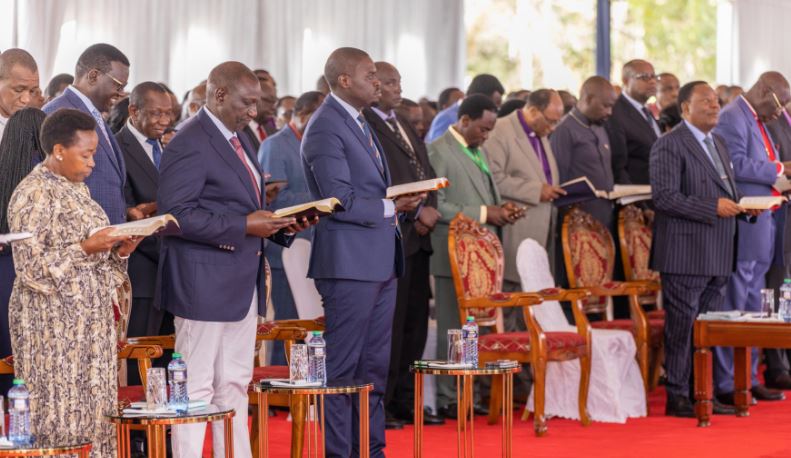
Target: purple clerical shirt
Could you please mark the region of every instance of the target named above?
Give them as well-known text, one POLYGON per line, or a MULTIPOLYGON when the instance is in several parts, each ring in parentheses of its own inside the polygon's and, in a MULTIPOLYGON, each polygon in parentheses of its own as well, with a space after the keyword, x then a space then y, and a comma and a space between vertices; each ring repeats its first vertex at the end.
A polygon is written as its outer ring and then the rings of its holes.
POLYGON ((525 120, 520 109, 517 113, 518 118, 528 139, 541 162, 547 183, 552 185, 552 175, 551 170, 543 144, 541 140, 529 126, 525 120))

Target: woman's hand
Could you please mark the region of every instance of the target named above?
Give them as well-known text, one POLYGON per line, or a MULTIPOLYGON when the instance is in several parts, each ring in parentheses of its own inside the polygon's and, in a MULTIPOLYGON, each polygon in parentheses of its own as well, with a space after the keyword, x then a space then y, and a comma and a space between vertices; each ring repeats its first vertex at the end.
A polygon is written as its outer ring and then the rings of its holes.
POLYGON ((116 252, 118 256, 123 258, 127 257, 136 249, 139 244, 144 238, 139 236, 134 236, 122 242, 121 243, 116 252))
POLYGON ((97 253, 110 251, 116 244, 130 240, 132 236, 113 236, 111 234, 114 229, 108 227, 97 232, 81 242, 81 246, 84 252, 89 255, 92 255, 97 253))

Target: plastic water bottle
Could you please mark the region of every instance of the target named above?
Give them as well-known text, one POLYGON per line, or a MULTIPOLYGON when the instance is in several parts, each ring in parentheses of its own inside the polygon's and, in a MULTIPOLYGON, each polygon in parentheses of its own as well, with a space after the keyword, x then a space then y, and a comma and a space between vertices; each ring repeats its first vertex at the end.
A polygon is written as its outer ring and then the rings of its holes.
POLYGON ((21 445, 30 444, 32 440, 30 429, 30 407, 29 392, 23 380, 21 379, 13 379, 13 386, 8 392, 10 420, 9 435, 9 440, 16 445, 21 445))
POLYGON ((308 382, 314 383, 318 382, 325 386, 327 381, 326 372, 326 344, 320 331, 313 331, 307 343, 308 347, 308 359, 309 365, 308 378, 308 382))
POLYGON ((465 347, 464 349, 465 355, 465 363, 472 367, 478 367, 478 344, 479 328, 473 316, 468 316, 466 322, 462 328, 462 334, 465 347))
POLYGON ((169 407, 177 413, 182 414, 187 413, 189 401, 187 387, 187 367, 180 353, 173 353, 172 359, 167 368, 168 372, 169 386, 170 390, 169 407))
POLYGON ((791 322, 791 279, 786 278, 784 282, 780 289, 779 307, 778 314, 784 322, 791 322))

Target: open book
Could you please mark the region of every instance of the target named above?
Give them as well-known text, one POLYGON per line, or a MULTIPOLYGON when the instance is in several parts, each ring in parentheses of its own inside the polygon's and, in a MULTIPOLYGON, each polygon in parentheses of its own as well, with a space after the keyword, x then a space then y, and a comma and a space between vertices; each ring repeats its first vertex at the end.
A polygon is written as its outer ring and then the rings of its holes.
MULTIPOLYGON (((171 214, 164 214, 131 222, 110 226, 106 226, 115 229, 110 235, 117 236, 148 236, 156 234, 159 235, 181 235, 181 230, 177 221, 171 214)), ((107 227, 102 227, 91 230, 90 234, 92 235, 107 227)))
POLYGON ((782 205, 787 199, 782 196, 749 196, 740 198, 739 205, 748 210, 767 210, 779 205, 782 205))
POLYGON ((599 198, 613 200, 617 200, 619 204, 626 205, 638 201, 651 199, 651 189, 650 185, 615 185, 612 191, 597 190, 593 185, 588 178, 583 176, 566 182, 561 184, 560 187, 565 190, 567 194, 558 198, 553 201, 554 205, 560 207, 588 201, 599 198))
POLYGON ((13 242, 26 239, 33 237, 33 234, 29 232, 20 232, 17 233, 0 234, 0 245, 7 245, 13 242))
POLYGON ((338 211, 344 211, 344 208, 339 200, 334 197, 324 199, 305 203, 289 207, 287 207, 274 211, 274 217, 294 217, 298 219, 305 217, 311 219, 316 216, 327 216, 338 211))
POLYGON ((392 186, 387 188, 386 197, 388 199, 393 199, 401 196, 413 194, 419 194, 425 192, 435 191, 449 186, 449 180, 444 177, 436 178, 392 186))

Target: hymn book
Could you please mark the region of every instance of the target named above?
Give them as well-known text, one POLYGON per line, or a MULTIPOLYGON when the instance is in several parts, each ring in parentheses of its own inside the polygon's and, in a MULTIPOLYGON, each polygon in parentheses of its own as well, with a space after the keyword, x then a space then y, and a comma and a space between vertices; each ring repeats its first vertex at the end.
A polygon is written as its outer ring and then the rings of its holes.
POLYGON ((330 215, 335 212, 344 211, 344 208, 339 200, 334 197, 324 199, 305 203, 280 209, 273 212, 274 217, 293 217, 299 219, 303 218, 312 219, 317 216, 321 217, 330 215))
POLYGON ((634 202, 651 199, 651 189, 650 185, 615 185, 612 191, 597 190, 587 177, 583 176, 566 182, 561 184, 560 187, 565 190, 567 194, 559 197, 553 201, 554 205, 560 207, 593 200, 598 198, 611 200, 615 200, 622 205, 627 205, 634 202))
POLYGON ((110 235, 115 236, 138 236, 163 235, 181 235, 181 230, 177 221, 171 214, 165 214, 130 222, 93 229, 90 233, 90 236, 108 227, 114 229, 110 235))
POLYGON ((767 210, 783 204, 787 199, 782 196, 749 196, 740 198, 739 205, 745 209, 750 210, 767 210))
POLYGON ((436 178, 413 182, 396 185, 387 188, 386 193, 386 199, 394 199, 403 196, 434 191, 448 187, 450 183, 448 179, 444 177, 436 178))

